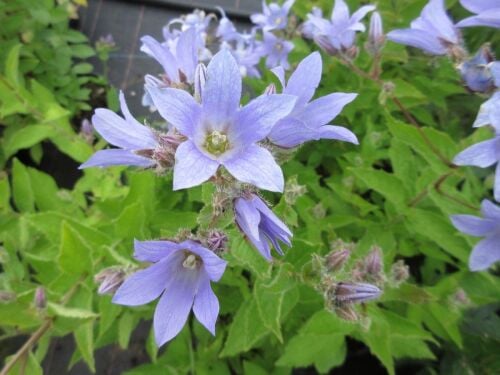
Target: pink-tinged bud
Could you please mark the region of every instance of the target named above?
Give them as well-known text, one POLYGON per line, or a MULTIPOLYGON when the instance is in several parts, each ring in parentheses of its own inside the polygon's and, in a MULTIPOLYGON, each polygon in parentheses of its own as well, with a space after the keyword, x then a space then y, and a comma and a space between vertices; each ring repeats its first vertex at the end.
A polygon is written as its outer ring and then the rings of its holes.
POLYGON ((115 267, 111 267, 103 270, 96 275, 95 274, 94 281, 99 284, 98 294, 102 295, 107 294, 113 294, 120 287, 124 280, 126 275, 125 271, 123 269, 115 267))
POLYGON ((338 304, 342 304, 363 303, 372 300, 377 299, 382 293, 380 289, 376 286, 371 284, 365 283, 341 282, 336 285, 333 291, 333 297, 334 301, 338 304))
POLYGON ((202 99, 203 92, 207 77, 207 70, 206 66, 202 63, 198 64, 195 71, 194 82, 194 98, 195 98, 197 102, 201 103, 202 99))
POLYGON ((325 258, 326 264, 326 266, 329 271, 339 271, 344 265, 348 260, 350 258, 351 252, 346 249, 338 251, 334 251, 327 255, 326 260, 325 258))
POLYGON ((377 246, 373 246, 370 252, 364 260, 364 266, 366 273, 370 276, 377 278, 382 271, 383 264, 382 260, 382 256, 381 249, 377 246))
POLYGON ((34 301, 35 307, 40 310, 45 308, 47 304, 47 300, 45 290, 43 287, 37 287, 35 292, 34 301))
POLYGON ((93 143, 94 139, 94 127, 92 123, 87 119, 83 119, 81 123, 80 133, 83 138, 89 143, 93 143))
POLYGON ((349 321, 355 321, 359 320, 359 317, 354 308, 350 305, 345 305, 338 307, 335 309, 335 313, 342 319, 349 321))
POLYGON ((14 301, 16 298, 16 294, 12 292, 0 290, 0 303, 6 303, 14 301))
POLYGON ((404 282, 408 279, 410 275, 409 268, 404 262, 403 260, 399 260, 391 266, 391 279, 393 283, 397 286, 404 282))
POLYGON ((264 91, 264 95, 269 95, 276 94, 277 90, 275 85, 271 83, 272 84, 268 85, 264 91))
POLYGON ((368 41, 367 48, 370 53, 375 54, 379 52, 385 41, 385 36, 383 32, 383 26, 381 17, 379 13, 375 11, 372 13, 370 21, 368 37, 368 41))
POLYGON ((207 240, 207 244, 208 248, 212 250, 214 253, 219 254, 225 251, 227 246, 228 238, 226 234, 223 231, 213 230, 208 233, 207 240))

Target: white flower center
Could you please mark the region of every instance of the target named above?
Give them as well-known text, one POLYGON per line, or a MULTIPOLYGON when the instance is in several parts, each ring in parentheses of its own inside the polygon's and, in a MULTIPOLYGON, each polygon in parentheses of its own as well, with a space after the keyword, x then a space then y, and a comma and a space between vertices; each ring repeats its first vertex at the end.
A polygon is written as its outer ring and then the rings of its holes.
POLYGON ((205 142, 205 147, 208 152, 214 155, 220 155, 229 149, 230 146, 227 135, 218 131, 214 131, 207 135, 205 142))
POLYGON ((182 264, 184 268, 192 270, 197 269, 200 263, 200 262, 199 258, 195 255, 191 253, 188 253, 182 264))

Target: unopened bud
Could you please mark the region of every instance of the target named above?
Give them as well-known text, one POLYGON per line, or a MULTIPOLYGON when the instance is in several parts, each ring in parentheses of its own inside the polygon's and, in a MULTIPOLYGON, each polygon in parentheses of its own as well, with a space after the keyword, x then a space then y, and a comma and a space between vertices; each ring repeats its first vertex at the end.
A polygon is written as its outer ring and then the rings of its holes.
POLYGON ((460 288, 456 292, 453 296, 452 302, 453 302, 458 305, 469 305, 471 302, 467 294, 464 290, 460 288))
POLYGON ((336 303, 340 304, 363 303, 372 300, 377 299, 381 294, 381 290, 376 286, 371 284, 365 283, 341 282, 335 286, 333 293, 333 298, 336 303))
POLYGON ((35 291, 34 302, 36 308, 39 309, 43 309, 45 308, 47 304, 47 300, 45 290, 43 287, 37 287, 35 291))
POLYGON ((94 281, 99 284, 98 293, 102 295, 107 294, 113 294, 121 285, 125 279, 126 274, 124 270, 120 268, 116 267, 111 267, 105 269, 100 272, 94 277, 94 281))
POLYGON ((333 251, 327 255, 325 260, 326 262, 326 266, 329 271, 337 271, 341 269, 347 261, 351 255, 351 251, 345 249, 343 250, 337 251, 333 251))
POLYGON ((365 270, 367 274, 374 277, 378 277, 382 271, 382 266, 383 268, 381 249, 377 246, 373 246, 371 252, 365 257, 364 262, 365 270))
POLYGON ((359 317, 352 305, 342 305, 344 306, 337 307, 335 310, 336 314, 342 319, 349 321, 355 321, 359 320, 359 317))
POLYGON ((226 234, 222 231, 217 230, 213 230, 208 233, 207 243, 208 247, 208 248, 212 250, 214 253, 219 254, 225 251, 227 246, 228 238, 226 234))
POLYGON ((394 284, 398 285, 404 282, 408 279, 410 275, 409 268, 404 262, 403 260, 399 260, 391 266, 391 278, 394 284))
POLYGON ((377 54, 380 50, 384 43, 385 37, 383 31, 383 26, 381 17, 379 13, 376 11, 371 14, 369 29, 367 48, 368 52, 372 54, 377 54))
POLYGON ((13 292, 5 291, 0 290, 0 303, 7 303, 15 300, 16 299, 16 295, 13 292))
POLYGON ((83 119, 81 123, 80 133, 83 138, 89 143, 92 143, 94 139, 94 128, 91 122, 87 119, 83 119))
POLYGON ((199 64, 198 64, 195 71, 194 82, 194 97, 197 102, 200 103, 202 102, 202 96, 207 77, 207 70, 206 66, 202 63, 201 63, 199 64))
POLYGON ((325 217, 326 215, 326 210, 322 203, 321 202, 317 204, 312 208, 312 213, 313 217, 317 219, 321 219, 325 217))
POLYGON ((269 95, 276 94, 276 87, 275 85, 271 83, 272 84, 268 85, 264 91, 264 95, 269 95))

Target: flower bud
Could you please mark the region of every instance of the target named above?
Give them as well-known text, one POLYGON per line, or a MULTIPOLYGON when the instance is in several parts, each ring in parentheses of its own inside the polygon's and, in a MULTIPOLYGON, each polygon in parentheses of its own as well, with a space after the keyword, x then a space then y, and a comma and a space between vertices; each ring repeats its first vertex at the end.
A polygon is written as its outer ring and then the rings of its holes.
POLYGON ((81 136, 89 143, 93 143, 94 139, 94 127, 92 123, 87 119, 83 119, 81 123, 80 132, 81 136))
POLYGON ((329 272, 330 271, 337 271, 341 269, 347 261, 351 255, 351 251, 345 249, 343 250, 330 252, 326 257, 325 262, 326 260, 326 266, 329 272))
POLYGON ((457 305, 460 305, 465 306, 470 304, 471 302, 467 294, 464 290, 460 288, 456 292, 453 296, 452 301, 454 303, 457 305))
POLYGON ((397 286, 404 282, 408 279, 410 275, 409 268, 404 262, 403 260, 399 260, 391 266, 391 279, 393 283, 397 286))
POLYGON ((34 302, 34 304, 37 309, 43 309, 45 308, 47 304, 47 300, 45 290, 43 287, 37 287, 35 291, 34 302))
POLYGON ((495 87, 494 77, 490 68, 490 63, 494 60, 493 55, 488 44, 486 44, 480 49, 474 57, 458 65, 458 69, 464 83, 469 90, 476 92, 486 93, 494 89, 495 87))
POLYGON ((226 234, 222 231, 217 230, 213 230, 208 233, 207 242, 207 244, 208 248, 212 250, 214 253, 219 254, 225 251, 227 246, 228 238, 226 234))
POLYGON ((364 260, 364 266, 366 274, 373 277, 377 278, 382 271, 383 264, 382 261, 381 249, 377 246, 373 246, 370 252, 364 260))
POLYGON ((377 54, 380 50, 383 45, 385 40, 385 36, 383 32, 383 26, 381 17, 379 13, 376 11, 371 14, 369 29, 367 48, 368 52, 372 54, 377 54))
POLYGON ((314 218, 319 219, 323 219, 326 215, 326 210, 322 203, 321 202, 317 204, 312 208, 312 214, 314 218))
POLYGON ((334 301, 338 304, 342 304, 361 303, 376 299, 381 295, 381 290, 376 286, 371 284, 365 283, 341 282, 335 286, 333 293, 333 297, 334 301))
POLYGON ((272 83, 269 85, 268 85, 264 91, 264 95, 267 95, 276 94, 276 86, 272 83))
POLYGON ((112 294, 120 287, 124 280, 126 275, 125 271, 123 269, 116 267, 105 268, 94 277, 94 281, 99 284, 98 294, 102 295, 107 294, 112 294))
POLYGON ((12 292, 0 290, 0 303, 7 303, 15 300, 16 299, 16 295, 12 292))
POLYGON ((207 70, 206 66, 202 63, 198 64, 195 71, 194 82, 194 98, 195 98, 197 102, 201 103, 202 99, 202 96, 207 77, 207 70))

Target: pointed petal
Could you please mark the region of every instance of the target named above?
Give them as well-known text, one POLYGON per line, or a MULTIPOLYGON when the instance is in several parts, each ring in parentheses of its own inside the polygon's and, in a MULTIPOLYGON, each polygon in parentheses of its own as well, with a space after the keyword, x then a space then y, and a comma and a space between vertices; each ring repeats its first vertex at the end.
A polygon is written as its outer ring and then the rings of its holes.
POLYGON ((210 285, 210 280, 207 275, 202 275, 200 278, 199 286, 194 300, 193 311, 198 321, 213 335, 215 335, 215 325, 219 311, 219 302, 210 285))
POLYGON ((301 112, 297 113, 295 117, 304 122, 310 127, 317 128, 328 123, 338 115, 346 105, 353 101, 358 95, 354 93, 333 93, 315 100, 308 104, 301 112))
POLYGON ((134 166, 147 168, 155 165, 155 161, 135 154, 131 151, 119 149, 107 149, 98 151, 89 158, 86 162, 79 166, 79 169, 94 167, 123 166, 134 166))
POLYGON ((318 131, 309 127, 302 121, 292 117, 288 117, 278 122, 273 128, 268 138, 275 144, 281 147, 288 148, 297 146, 309 140, 315 139, 318 131))
POLYGON ((178 267, 180 262, 179 253, 173 253, 166 257, 160 261, 145 269, 138 271, 126 279, 124 283, 120 287, 115 294, 112 300, 113 303, 130 306, 134 306, 146 304, 159 297, 167 285, 170 275, 175 268, 178 267))
POLYGON ((496 201, 500 202, 500 161, 497 165, 495 173, 494 188, 494 197, 496 201))
POLYGON ((471 271, 480 271, 484 270, 488 268, 495 263, 500 260, 500 234, 496 234, 481 241, 475 246, 470 256, 469 261, 469 267, 471 271))
POLYGON ((479 13, 483 11, 495 8, 500 6, 498 2, 498 0, 460 0, 461 5, 468 10, 473 13, 479 13))
POLYGON ((272 69, 271 70, 272 73, 277 77, 280 82, 282 86, 282 91, 284 90, 286 85, 285 76, 285 71, 282 66, 279 66, 272 69))
POLYGON ((239 67, 231 53, 224 48, 214 56, 207 68, 207 79, 204 92, 203 103, 202 103, 205 121, 208 121, 214 130, 220 130, 231 120, 238 109, 241 97, 241 77, 239 67))
POLYGON ((206 156, 199 151, 195 144, 188 140, 182 143, 177 149, 175 156, 173 190, 177 190, 196 186, 206 181, 215 174, 220 163, 211 159, 206 156))
POLYGON ((365 5, 360 8, 352 14, 351 19, 350 18, 351 23, 357 23, 363 19, 366 15, 368 13, 376 9, 376 7, 372 5, 365 5))
MULTIPOLYGON (((131 150, 147 149, 154 148, 157 144, 156 139, 152 131, 145 126, 141 125, 135 121, 134 123, 126 121, 115 113, 107 109, 101 108, 97 108, 92 118, 92 123, 99 134, 109 143, 118 147, 131 150)), ((130 115, 125 107, 127 115, 130 115)))
POLYGON ((322 68, 322 60, 319 52, 313 52, 301 61, 289 79, 286 87, 283 91, 284 94, 294 95, 298 96, 297 107, 304 105, 312 98, 321 80, 322 68))
POLYGON ((500 148, 500 137, 498 137, 493 139, 481 142, 471 146, 461 152, 454 158, 453 163, 457 165, 463 166, 468 165, 484 168, 488 167, 494 164, 499 160, 500 148))
POLYGON ((227 265, 227 262, 219 257, 209 249, 205 248, 199 243, 194 241, 189 240, 179 244, 184 248, 189 250, 200 257, 203 262, 203 267, 209 278, 213 281, 219 281, 223 274, 227 265))
POLYGON ((451 215, 450 218, 454 226, 461 232, 470 235, 478 237, 486 236, 486 235, 494 230, 499 225, 494 222, 496 221, 489 219, 485 219, 478 217, 470 215, 451 215))
POLYGON ((278 192, 282 192, 284 187, 284 177, 281 169, 274 159, 271 153, 267 150, 256 145, 251 145, 235 157, 229 160, 223 162, 223 164, 229 172, 233 176, 240 181, 252 184, 257 187, 266 190, 278 192))
POLYGON ((271 95, 262 95, 253 100, 237 112, 231 136, 231 141, 240 144, 250 144, 261 140, 267 136, 275 124, 281 119, 288 115, 293 109, 296 102, 296 97, 289 95, 273 94, 271 95))
POLYGON ((317 133, 316 140, 323 139, 327 139, 338 140, 348 142, 354 144, 359 144, 358 140, 355 134, 348 129, 344 127, 332 125, 326 125, 317 129, 317 133))
POLYGON ((347 5, 344 1, 345 0, 335 0, 334 6, 332 12, 331 19, 332 23, 337 24, 342 24, 346 23, 349 19, 349 9, 347 5))
POLYGON ((156 342, 159 347, 174 338, 182 329, 186 322, 193 303, 198 283, 199 276, 196 271, 188 271, 181 266, 164 292, 156 308, 154 316, 153 324, 156 342))
POLYGON ((134 240, 134 258, 140 261, 157 262, 169 255, 173 253, 182 249, 181 245, 171 241, 142 241, 134 240))
POLYGON ((439 40, 426 32, 422 30, 408 29, 402 29, 398 30, 394 30, 388 33, 387 36, 388 39, 396 43, 407 45, 417 48, 421 49, 431 54, 440 55, 446 54, 447 50, 439 41, 439 40))
POLYGON ((456 27, 466 27, 483 26, 496 28, 500 28, 500 5, 499 8, 488 11, 483 12, 476 16, 469 17, 457 23, 456 27))
POLYGON ((194 73, 198 62, 197 39, 197 33, 196 28, 193 27, 181 33, 178 40, 176 48, 176 54, 180 70, 185 74, 188 83, 193 83, 194 77, 194 73))
POLYGON ((499 227, 500 225, 500 206, 495 204, 492 202, 486 199, 484 199, 481 204, 481 213, 482 213, 484 217, 498 221, 499 221, 499 227))
POLYGON ((199 125, 201 116, 201 106, 196 102, 192 96, 185 91, 179 89, 167 88, 160 88, 152 86, 148 86, 147 89, 154 103, 160 114, 166 121, 170 123, 183 135, 189 138, 194 137, 195 131, 199 125))
POLYGON ((253 241, 259 241, 259 226, 261 217, 259 212, 254 205, 257 198, 249 199, 242 198, 238 198, 235 202, 234 206, 235 210, 236 221, 239 226, 248 237, 253 241))
POLYGON ((162 66, 164 70, 170 81, 176 82, 180 82, 179 73, 179 69, 176 58, 173 55, 168 48, 160 44, 157 40, 152 37, 147 35, 141 38, 142 45, 141 50, 149 55, 158 61, 162 66))

